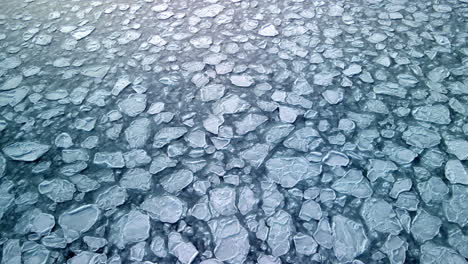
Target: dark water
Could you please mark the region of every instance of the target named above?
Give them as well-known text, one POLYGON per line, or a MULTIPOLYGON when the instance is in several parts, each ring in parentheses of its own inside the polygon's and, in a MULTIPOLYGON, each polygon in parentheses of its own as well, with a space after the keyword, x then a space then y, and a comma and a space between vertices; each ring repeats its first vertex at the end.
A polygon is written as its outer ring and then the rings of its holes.
POLYGON ((466 0, 428 1, 383 0, 333 1, 297 0, 207 0, 203 1, 171 0, 100 1, 0 0, 0 228, 1 264, 194 263, 251 263, 268 264, 291 263, 468 263, 468 132, 467 25, 468 5, 466 0))

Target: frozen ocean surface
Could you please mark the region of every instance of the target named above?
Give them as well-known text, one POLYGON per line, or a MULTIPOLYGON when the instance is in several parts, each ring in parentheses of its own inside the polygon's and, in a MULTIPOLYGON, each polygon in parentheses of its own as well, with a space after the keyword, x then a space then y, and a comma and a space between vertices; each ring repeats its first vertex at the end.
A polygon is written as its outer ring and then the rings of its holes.
POLYGON ((0 264, 255 264, 335 264, 395 264, 412 263, 435 264, 467 264, 468 253, 468 0, 0 0, 0 264))

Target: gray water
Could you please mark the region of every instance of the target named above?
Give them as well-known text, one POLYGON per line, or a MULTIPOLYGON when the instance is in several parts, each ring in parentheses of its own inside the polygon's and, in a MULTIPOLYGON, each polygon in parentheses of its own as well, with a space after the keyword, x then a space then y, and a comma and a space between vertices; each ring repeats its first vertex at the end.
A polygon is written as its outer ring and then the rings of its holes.
POLYGON ((329 0, 119 0, 0 0, 0 264, 115 264, 198 263, 207 264, 354 263, 408 263, 467 264, 468 251, 468 93, 467 0, 329 0))

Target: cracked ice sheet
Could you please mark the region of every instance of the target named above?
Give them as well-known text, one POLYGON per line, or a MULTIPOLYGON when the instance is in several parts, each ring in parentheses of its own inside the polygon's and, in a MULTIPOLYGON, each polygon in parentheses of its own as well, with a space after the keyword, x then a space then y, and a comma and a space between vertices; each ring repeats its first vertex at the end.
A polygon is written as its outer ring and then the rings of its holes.
POLYGON ((468 177, 468 94, 464 21, 467 1, 398 1, 376 0, 350 1, 219 1, 164 1, 146 0, 124 1, 23 1, 3 1, 0 13, 0 218, 2 222, 1 263, 197 263, 344 263, 466 263, 468 214, 467 199, 468 177))

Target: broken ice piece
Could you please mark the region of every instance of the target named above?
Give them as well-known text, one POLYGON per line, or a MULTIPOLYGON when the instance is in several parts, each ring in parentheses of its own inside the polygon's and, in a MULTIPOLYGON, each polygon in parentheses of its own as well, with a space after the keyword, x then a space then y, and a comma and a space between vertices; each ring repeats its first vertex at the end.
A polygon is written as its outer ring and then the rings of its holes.
POLYGON ((198 251, 192 243, 188 242, 185 241, 179 233, 175 232, 171 232, 168 236, 168 245, 169 253, 173 255, 183 264, 188 264, 192 263, 197 256, 198 255, 198 251))
POLYGON ((161 148, 168 144, 174 140, 179 138, 186 134, 189 131, 184 127, 163 127, 155 134, 154 138, 153 147, 157 148, 161 148))
POLYGON ((267 241, 268 245, 271 249, 272 255, 278 257, 287 254, 290 248, 291 244, 292 234, 294 233, 295 229, 293 224, 293 220, 290 214, 283 210, 279 210, 272 216, 268 218, 267 223, 269 229, 267 241))
POLYGON ((275 26, 272 24, 266 24, 259 29, 258 34, 262 36, 271 37, 277 36, 279 33, 275 26))
POLYGON ((345 194, 354 196, 360 198, 366 198, 372 195, 373 191, 368 180, 363 176, 361 171, 353 169, 346 173, 343 177, 337 180, 332 184, 332 188, 337 191, 345 194))
POLYGON ((285 188, 291 188, 293 187, 302 180, 312 177, 318 176, 322 170, 321 166, 317 164, 312 164, 306 159, 302 157, 281 157, 279 158, 275 158, 269 159, 266 163, 267 174, 269 178, 280 185, 285 188))
POLYGON ((323 162, 329 166, 347 166, 349 162, 349 158, 343 153, 335 151, 331 151, 326 154, 327 155, 323 158, 323 162))
POLYGON ((330 89, 323 92, 322 95, 326 101, 330 104, 334 105, 340 103, 344 98, 344 90, 340 88, 336 89, 330 89))
POLYGON ((443 222, 437 217, 430 214, 421 208, 413 219, 411 229, 411 233, 416 240, 420 242, 424 242, 433 238, 439 233, 439 229, 443 222))
POLYGON ((184 216, 187 210, 187 206, 185 202, 175 196, 169 195, 163 195, 149 198, 144 201, 141 205, 141 209, 145 210, 152 218, 162 222, 174 224, 175 223, 184 216))
POLYGON ((436 124, 445 125, 451 123, 450 111, 449 110, 445 105, 435 104, 437 105, 432 105, 428 106, 428 105, 417 107, 416 107, 412 112, 413 117, 417 120, 428 122, 431 122, 436 124))
POLYGON ((66 239, 70 243, 78 239, 81 235, 83 233, 89 230, 95 224, 98 219, 100 215, 100 211, 96 205, 92 204, 87 204, 89 205, 84 205, 77 208, 66 211, 60 215, 58 222, 62 228, 66 239))
POLYGON ((219 4, 212 4, 205 7, 197 9, 194 12, 195 15, 201 18, 211 18, 215 17, 223 11, 225 7, 219 4))
POLYGON ((254 84, 254 81, 252 77, 244 74, 245 75, 232 75, 230 78, 231 83, 236 86, 241 87, 248 87, 254 84))
POLYGON ((85 76, 90 77, 102 79, 103 78, 106 76, 110 68, 110 66, 104 65, 92 65, 94 66, 89 66, 82 69, 80 73, 85 76))
POLYGON ((245 262, 250 248, 248 232, 241 224, 239 220, 234 216, 230 216, 216 219, 208 222, 212 235, 213 235, 215 244, 214 253, 217 259, 221 261, 225 261, 226 263, 241 264, 245 262))
POLYGON ((348 218, 341 215, 335 215, 332 219, 332 226, 334 242, 333 244, 333 248, 335 255, 339 261, 344 262, 349 262, 353 260, 358 256, 362 254, 366 250, 369 245, 369 241, 365 233, 363 225, 348 218))
POLYGON ((50 149, 49 145, 39 143, 31 141, 25 141, 23 142, 16 142, 3 148, 3 152, 10 158, 14 160, 31 162, 37 160, 43 155, 50 149))
POLYGON ((461 139, 455 139, 451 140, 446 140, 445 143, 447 147, 447 152, 454 155, 460 160, 468 160, 468 141, 461 139))
POLYGON ((468 173, 466 169, 463 165, 459 160, 450 160, 446 162, 445 171, 445 175, 448 180, 453 184, 461 184, 468 185, 468 173))
POLYGON ((186 169, 182 169, 174 172, 164 177, 160 182, 163 187, 167 192, 172 193, 176 193, 180 191, 186 187, 191 184, 194 178, 192 172, 186 169))

